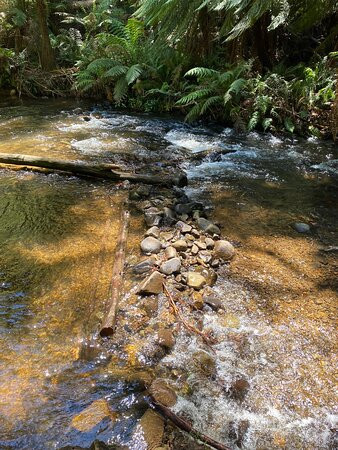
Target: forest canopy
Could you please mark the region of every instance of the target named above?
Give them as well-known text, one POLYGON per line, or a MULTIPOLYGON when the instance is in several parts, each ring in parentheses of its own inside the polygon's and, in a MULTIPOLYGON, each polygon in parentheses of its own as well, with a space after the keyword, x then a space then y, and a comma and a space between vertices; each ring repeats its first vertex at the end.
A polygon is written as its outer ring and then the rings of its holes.
POLYGON ((183 113, 188 121, 213 120, 232 125, 241 130, 281 131, 319 136, 337 133, 336 68, 337 54, 337 4, 334 0, 169 0, 0 0, 0 87, 14 91, 16 95, 41 96, 84 96, 106 99, 115 106, 156 113, 171 112, 183 113))

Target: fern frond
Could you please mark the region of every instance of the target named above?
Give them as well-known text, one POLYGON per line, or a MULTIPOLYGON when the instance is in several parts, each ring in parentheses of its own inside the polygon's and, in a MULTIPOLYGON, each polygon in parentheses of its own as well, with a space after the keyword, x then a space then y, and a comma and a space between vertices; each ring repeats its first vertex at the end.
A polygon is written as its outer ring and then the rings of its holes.
POLYGON ((120 77, 116 82, 114 88, 114 99, 117 104, 120 104, 127 94, 128 90, 128 84, 125 78, 126 77, 120 77))
POLYGON ((191 69, 184 75, 185 77, 190 76, 195 76, 199 78, 204 78, 219 74, 219 72, 213 69, 206 68, 202 67, 196 67, 192 69, 191 69))
POLYGON ((126 74, 126 80, 128 84, 129 85, 133 83, 141 74, 143 70, 143 68, 140 64, 136 64, 136 65, 131 66, 128 70, 126 74))

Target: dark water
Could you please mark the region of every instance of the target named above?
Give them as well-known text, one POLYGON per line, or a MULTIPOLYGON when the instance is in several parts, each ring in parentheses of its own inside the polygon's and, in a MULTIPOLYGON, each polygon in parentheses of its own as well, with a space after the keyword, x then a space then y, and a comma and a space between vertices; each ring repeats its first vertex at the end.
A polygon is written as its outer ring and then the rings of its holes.
MULTIPOLYGON (((218 348, 219 374, 229 381, 240 373, 245 374, 256 388, 255 392, 241 408, 219 397, 216 410, 201 387, 187 403, 182 400, 177 408, 192 410, 196 423, 218 439, 227 441, 218 419, 225 417, 250 420, 252 427, 243 448, 327 448, 334 426, 334 397, 332 392, 335 364, 332 342, 336 293, 331 281, 321 286, 322 276, 314 266, 319 248, 332 246, 336 237, 336 166, 330 162, 337 158, 337 149, 330 143, 281 139, 268 135, 253 134, 240 136, 228 129, 194 128, 176 120, 118 113, 85 104, 79 104, 91 118, 88 122, 73 111, 78 105, 64 100, 21 102, 11 100, 0 103, 0 152, 29 154, 69 159, 117 162, 123 166, 128 160, 140 167, 162 167, 168 160, 180 162, 186 169, 191 181, 186 193, 215 207, 214 218, 223 224, 225 235, 244 246, 243 255, 250 259, 245 270, 239 265, 240 278, 236 281, 221 277, 217 287, 219 295, 227 299, 228 314, 222 325, 212 314, 206 318, 227 344, 218 348), (243 362, 228 342, 231 333, 247 334, 251 355, 243 362), (233 149, 231 154, 210 156, 198 163, 187 164, 182 161, 184 155, 204 150, 233 149), (295 234, 291 225, 296 221, 310 222, 314 231, 309 238, 295 234), (271 299, 276 295, 274 306, 262 306, 266 295, 244 283, 249 281, 271 288, 267 295, 271 299), (300 296, 325 300, 300 313, 300 296), (309 284, 304 287, 298 283, 303 276, 309 284)), ((118 220, 123 194, 119 189, 105 184, 54 175, 41 175, 0 171, 0 448, 56 449, 67 444, 87 446, 96 438, 112 443, 128 444, 134 450, 141 448, 132 437, 135 424, 143 410, 139 384, 116 379, 112 354, 103 349, 97 341, 86 342, 95 333, 109 293, 109 282, 116 238, 119 232, 118 220), (77 415, 91 407, 86 418, 77 415)), ((188 343, 182 338, 165 364, 172 368, 189 365, 185 350, 189 345, 192 351, 199 346, 193 340, 188 343)), ((130 254, 137 254, 142 225, 136 220, 130 240, 130 254)))

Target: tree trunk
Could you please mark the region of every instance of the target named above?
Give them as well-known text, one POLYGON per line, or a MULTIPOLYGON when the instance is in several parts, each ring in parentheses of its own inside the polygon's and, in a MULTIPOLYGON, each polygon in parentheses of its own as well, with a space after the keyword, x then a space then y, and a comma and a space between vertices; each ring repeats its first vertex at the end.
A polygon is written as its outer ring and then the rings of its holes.
POLYGON ((182 187, 187 185, 187 178, 185 174, 181 173, 175 177, 161 173, 157 175, 122 172, 117 165, 109 164, 89 164, 77 161, 66 161, 54 159, 37 157, 28 155, 12 154, 8 154, 0 153, 0 163, 19 166, 29 166, 50 169, 57 171, 69 172, 76 175, 113 180, 114 181, 123 181, 127 180, 131 182, 171 186, 175 185, 182 187))
POLYGON ((47 13, 47 6, 45 0, 36 0, 37 16, 40 34, 40 60, 42 69, 48 71, 53 70, 56 66, 54 54, 51 44, 49 36, 47 21, 48 14, 47 13))

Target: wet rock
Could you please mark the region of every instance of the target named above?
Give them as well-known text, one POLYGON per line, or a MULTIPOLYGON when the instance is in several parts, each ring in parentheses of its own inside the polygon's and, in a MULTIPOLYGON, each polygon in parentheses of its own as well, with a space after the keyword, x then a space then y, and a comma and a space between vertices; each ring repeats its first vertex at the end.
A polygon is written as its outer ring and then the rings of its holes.
POLYGON ((136 189, 136 193, 142 198, 147 197, 150 195, 150 191, 151 191, 150 187, 146 185, 141 185, 136 189))
POLYGON ((140 286, 137 292, 142 295, 150 295, 155 294, 153 295, 159 294, 163 292, 163 277, 158 271, 154 271, 140 286))
POLYGON ((112 411, 105 399, 101 399, 95 401, 81 412, 75 416, 73 418, 71 423, 72 427, 79 431, 84 432, 88 432, 97 425, 104 419, 108 417, 112 420, 116 420, 118 414, 112 411))
POLYGON ((161 212, 158 208, 154 207, 147 208, 144 214, 145 218, 146 225, 150 227, 154 226, 158 226, 160 223, 162 218, 161 216, 161 212))
POLYGON ((165 274, 166 275, 171 275, 171 274, 179 272, 181 267, 181 262, 180 258, 176 257, 173 258, 168 260, 164 262, 160 267, 161 272, 165 274))
POLYGON ((132 269, 135 274, 141 274, 149 272, 154 267, 155 263, 155 259, 151 258, 147 258, 149 259, 144 260, 137 264, 133 266, 133 269, 132 269))
POLYGON ((203 298, 205 303, 210 306, 213 310, 218 311, 223 306, 221 300, 213 295, 211 294, 207 295, 206 294, 203 298))
POLYGON ((80 107, 76 108, 73 110, 74 115, 75 114, 82 114, 83 112, 82 108, 78 108, 80 107))
POLYGON ((158 331, 158 343, 163 347, 167 349, 171 349, 175 344, 175 340, 172 331, 168 329, 164 329, 166 330, 162 330, 158 331))
POLYGON ((83 116, 83 119, 85 122, 89 122, 91 119, 91 117, 89 116, 83 116))
POLYGON ((158 309, 158 298, 156 297, 151 297, 148 299, 146 299, 144 306, 143 306, 148 316, 148 317, 152 317, 157 313, 158 309))
POLYGON ((192 297, 193 305, 196 309, 200 310, 203 308, 204 304, 203 297, 201 293, 196 291, 192 294, 192 297))
POLYGON ((196 272, 189 272, 187 275, 187 285, 197 290, 199 290, 203 288, 206 284, 206 279, 200 274, 196 272))
POLYGON ((156 226, 154 226, 147 230, 147 231, 145 235, 148 237, 150 236, 158 239, 160 236, 160 229, 156 226))
POLYGON ((165 406, 170 407, 175 405, 177 401, 177 396, 174 390, 162 379, 156 379, 151 385, 149 389, 149 394, 153 397, 155 401, 165 406))
POLYGON ((157 239, 153 237, 150 236, 150 237, 145 238, 141 243, 140 245, 143 252, 149 254, 147 253, 155 254, 160 252, 162 245, 161 247, 161 242, 157 239))
POLYGON ((176 225, 176 226, 183 234, 190 233, 190 232, 192 229, 192 227, 191 226, 187 224, 182 221, 178 221, 176 225))
POLYGON ((174 211, 171 209, 167 207, 166 206, 163 210, 163 223, 166 225, 170 225, 174 224, 176 220, 176 216, 174 211))
POLYGON ((177 251, 182 252, 186 251, 188 247, 187 242, 184 240, 180 239, 180 240, 175 241, 172 246, 177 250, 177 251))
POLYGON ((295 223, 294 225, 294 229, 299 233, 308 233, 310 230, 310 226, 308 224, 304 223, 295 223))
POLYGON ((187 214, 183 214, 179 216, 182 221, 185 222, 189 219, 189 215, 187 214))
POLYGON ((205 351, 201 350, 202 351, 195 352, 192 357, 194 362, 195 367, 207 376, 211 376, 215 374, 216 368, 216 364, 214 359, 210 354, 205 351))
POLYGON ((217 275, 215 271, 211 269, 204 269, 201 273, 205 278, 208 285, 210 286, 214 286, 217 281, 217 275))
POLYGON ((235 253, 235 249, 231 243, 225 240, 220 240, 215 242, 213 253, 214 258, 218 259, 229 260, 230 260, 234 257, 235 253))
POLYGON ((207 263, 207 264, 211 262, 212 258, 212 256, 210 252, 205 250, 203 250, 199 252, 199 257, 203 262, 207 263))
POLYGON ((162 417, 157 413, 153 410, 149 408, 144 414, 141 419, 135 431, 135 441, 139 441, 141 435, 147 446, 141 445, 142 448, 152 449, 157 450, 162 444, 163 437, 164 431, 164 421, 162 417))
POLYGON ((213 249, 215 245, 215 241, 212 239, 208 237, 205 240, 206 247, 209 249, 213 249))
POLYGON ((241 420, 237 423, 233 421, 229 423, 229 438, 234 441, 235 445, 236 445, 240 448, 242 448, 243 442, 249 428, 250 424, 251 423, 247 420, 241 420))
POLYGON ((244 378, 240 378, 234 382, 233 383, 230 388, 230 397, 241 402, 242 401, 243 401, 250 387, 250 385, 248 381, 244 378))
POLYGON ((165 249, 165 256, 168 260, 177 257, 177 251, 174 247, 170 246, 165 249))

